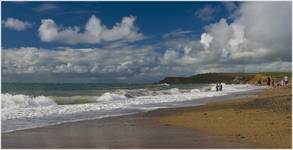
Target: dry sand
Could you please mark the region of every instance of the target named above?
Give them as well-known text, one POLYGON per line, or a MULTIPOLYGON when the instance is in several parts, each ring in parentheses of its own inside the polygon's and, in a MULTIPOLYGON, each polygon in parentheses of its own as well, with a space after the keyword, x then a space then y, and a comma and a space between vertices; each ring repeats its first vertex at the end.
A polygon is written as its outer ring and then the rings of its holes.
POLYGON ((157 117, 156 120, 163 124, 168 124, 172 126, 184 127, 202 131, 207 134, 226 137, 235 138, 241 141, 254 144, 259 148, 291 148, 292 145, 291 140, 291 101, 292 97, 291 92, 291 88, 276 89, 270 89, 260 93, 253 97, 230 101, 215 103, 211 103, 207 105, 203 106, 185 109, 178 111, 174 114, 171 114, 167 116, 157 117))

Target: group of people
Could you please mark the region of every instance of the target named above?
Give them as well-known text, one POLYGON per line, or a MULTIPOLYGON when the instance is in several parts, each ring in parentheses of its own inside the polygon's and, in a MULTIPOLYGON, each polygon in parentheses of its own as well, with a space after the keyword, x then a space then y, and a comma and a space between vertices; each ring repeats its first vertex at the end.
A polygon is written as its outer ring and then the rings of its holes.
POLYGON ((221 83, 217 83, 216 86, 216 91, 222 91, 223 87, 221 83))
MULTIPOLYGON (((267 77, 267 79, 265 81, 267 86, 271 86, 275 88, 275 87, 279 87, 278 88, 282 86, 288 85, 289 83, 289 81, 288 76, 284 76, 281 80, 276 83, 275 82, 274 78, 273 80, 272 77, 267 77)), ((259 79, 258 84, 262 84, 261 79, 260 81, 259 79)))

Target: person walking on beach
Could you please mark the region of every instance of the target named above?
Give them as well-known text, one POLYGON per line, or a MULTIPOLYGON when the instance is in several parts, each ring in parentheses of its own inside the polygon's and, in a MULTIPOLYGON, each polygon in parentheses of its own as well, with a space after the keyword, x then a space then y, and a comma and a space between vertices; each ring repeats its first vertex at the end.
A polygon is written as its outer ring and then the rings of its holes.
POLYGON ((280 85, 281 83, 281 86, 284 86, 284 80, 282 78, 280 85))
POLYGON ((258 80, 258 85, 261 85, 262 84, 261 80, 258 80))
POLYGON ((269 76, 267 79, 267 85, 270 86, 271 82, 271 78, 269 76))
POLYGON ((222 85, 220 82, 219 86, 219 90, 222 91, 223 86, 222 85))
POLYGON ((288 83, 288 76, 284 76, 284 84, 287 85, 288 83))
POLYGON ((216 87, 216 91, 219 91, 219 84, 217 82, 216 87))

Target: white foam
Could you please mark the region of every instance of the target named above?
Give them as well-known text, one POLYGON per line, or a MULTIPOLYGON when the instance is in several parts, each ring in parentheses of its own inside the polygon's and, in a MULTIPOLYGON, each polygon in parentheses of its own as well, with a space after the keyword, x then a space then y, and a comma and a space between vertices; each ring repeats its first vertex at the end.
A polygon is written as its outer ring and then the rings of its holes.
POLYGON ((5 94, 1 94, 1 101, 2 105, 1 108, 3 109, 20 108, 40 107, 44 107, 48 106, 57 105, 54 101, 47 97, 43 96, 32 97, 25 95, 20 94, 18 95, 12 95, 7 93, 5 94))
POLYGON ((158 85, 162 86, 170 86, 170 85, 166 83, 163 83, 158 85))
POLYGON ((108 101, 119 100, 123 100, 127 99, 127 97, 123 95, 120 95, 112 93, 107 92, 105 93, 101 96, 97 98, 97 101, 108 101))
MULTIPOLYGON (((53 116, 56 117, 60 116, 84 113, 89 112, 97 112, 131 108, 144 108, 148 105, 153 105, 153 108, 147 107, 150 109, 156 109, 156 104, 164 104, 176 102, 182 102, 200 99, 201 98, 206 98, 227 95, 231 93, 263 88, 263 87, 248 85, 223 85, 223 92, 218 92, 212 89, 208 91, 196 89, 191 89, 190 92, 180 92, 180 90, 175 88, 166 91, 171 94, 166 94, 165 91, 158 95, 151 95, 128 98, 124 95, 111 93, 104 93, 102 96, 98 97, 96 103, 92 103, 69 105, 56 105, 50 98, 42 96, 36 97, 31 97, 23 95, 19 95, 1 94, 2 104, 2 113, 2 121, 8 120, 30 118, 41 118, 42 121, 53 116)), ((212 84, 208 87, 212 88, 212 84)), ((75 118, 70 118, 73 120, 75 118)), ((173 105, 170 105, 171 108, 173 105)))
POLYGON ((169 90, 170 94, 179 94, 180 92, 178 88, 173 88, 169 90))
POLYGON ((193 89, 189 91, 192 93, 196 92, 200 92, 200 90, 198 89, 193 89))

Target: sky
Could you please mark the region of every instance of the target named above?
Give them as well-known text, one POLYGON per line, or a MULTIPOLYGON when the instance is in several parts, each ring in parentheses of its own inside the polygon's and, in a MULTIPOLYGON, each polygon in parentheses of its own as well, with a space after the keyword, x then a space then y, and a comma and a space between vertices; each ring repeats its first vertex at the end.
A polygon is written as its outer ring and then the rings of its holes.
POLYGON ((2 2, 1 35, 1 56, 2 82, 32 82, 36 83, 45 82, 68 82, 73 83, 77 82, 94 83, 149 83, 156 82, 167 76, 188 76, 201 73, 218 72, 249 72, 272 71, 291 71, 291 8, 291 2, 2 2))

